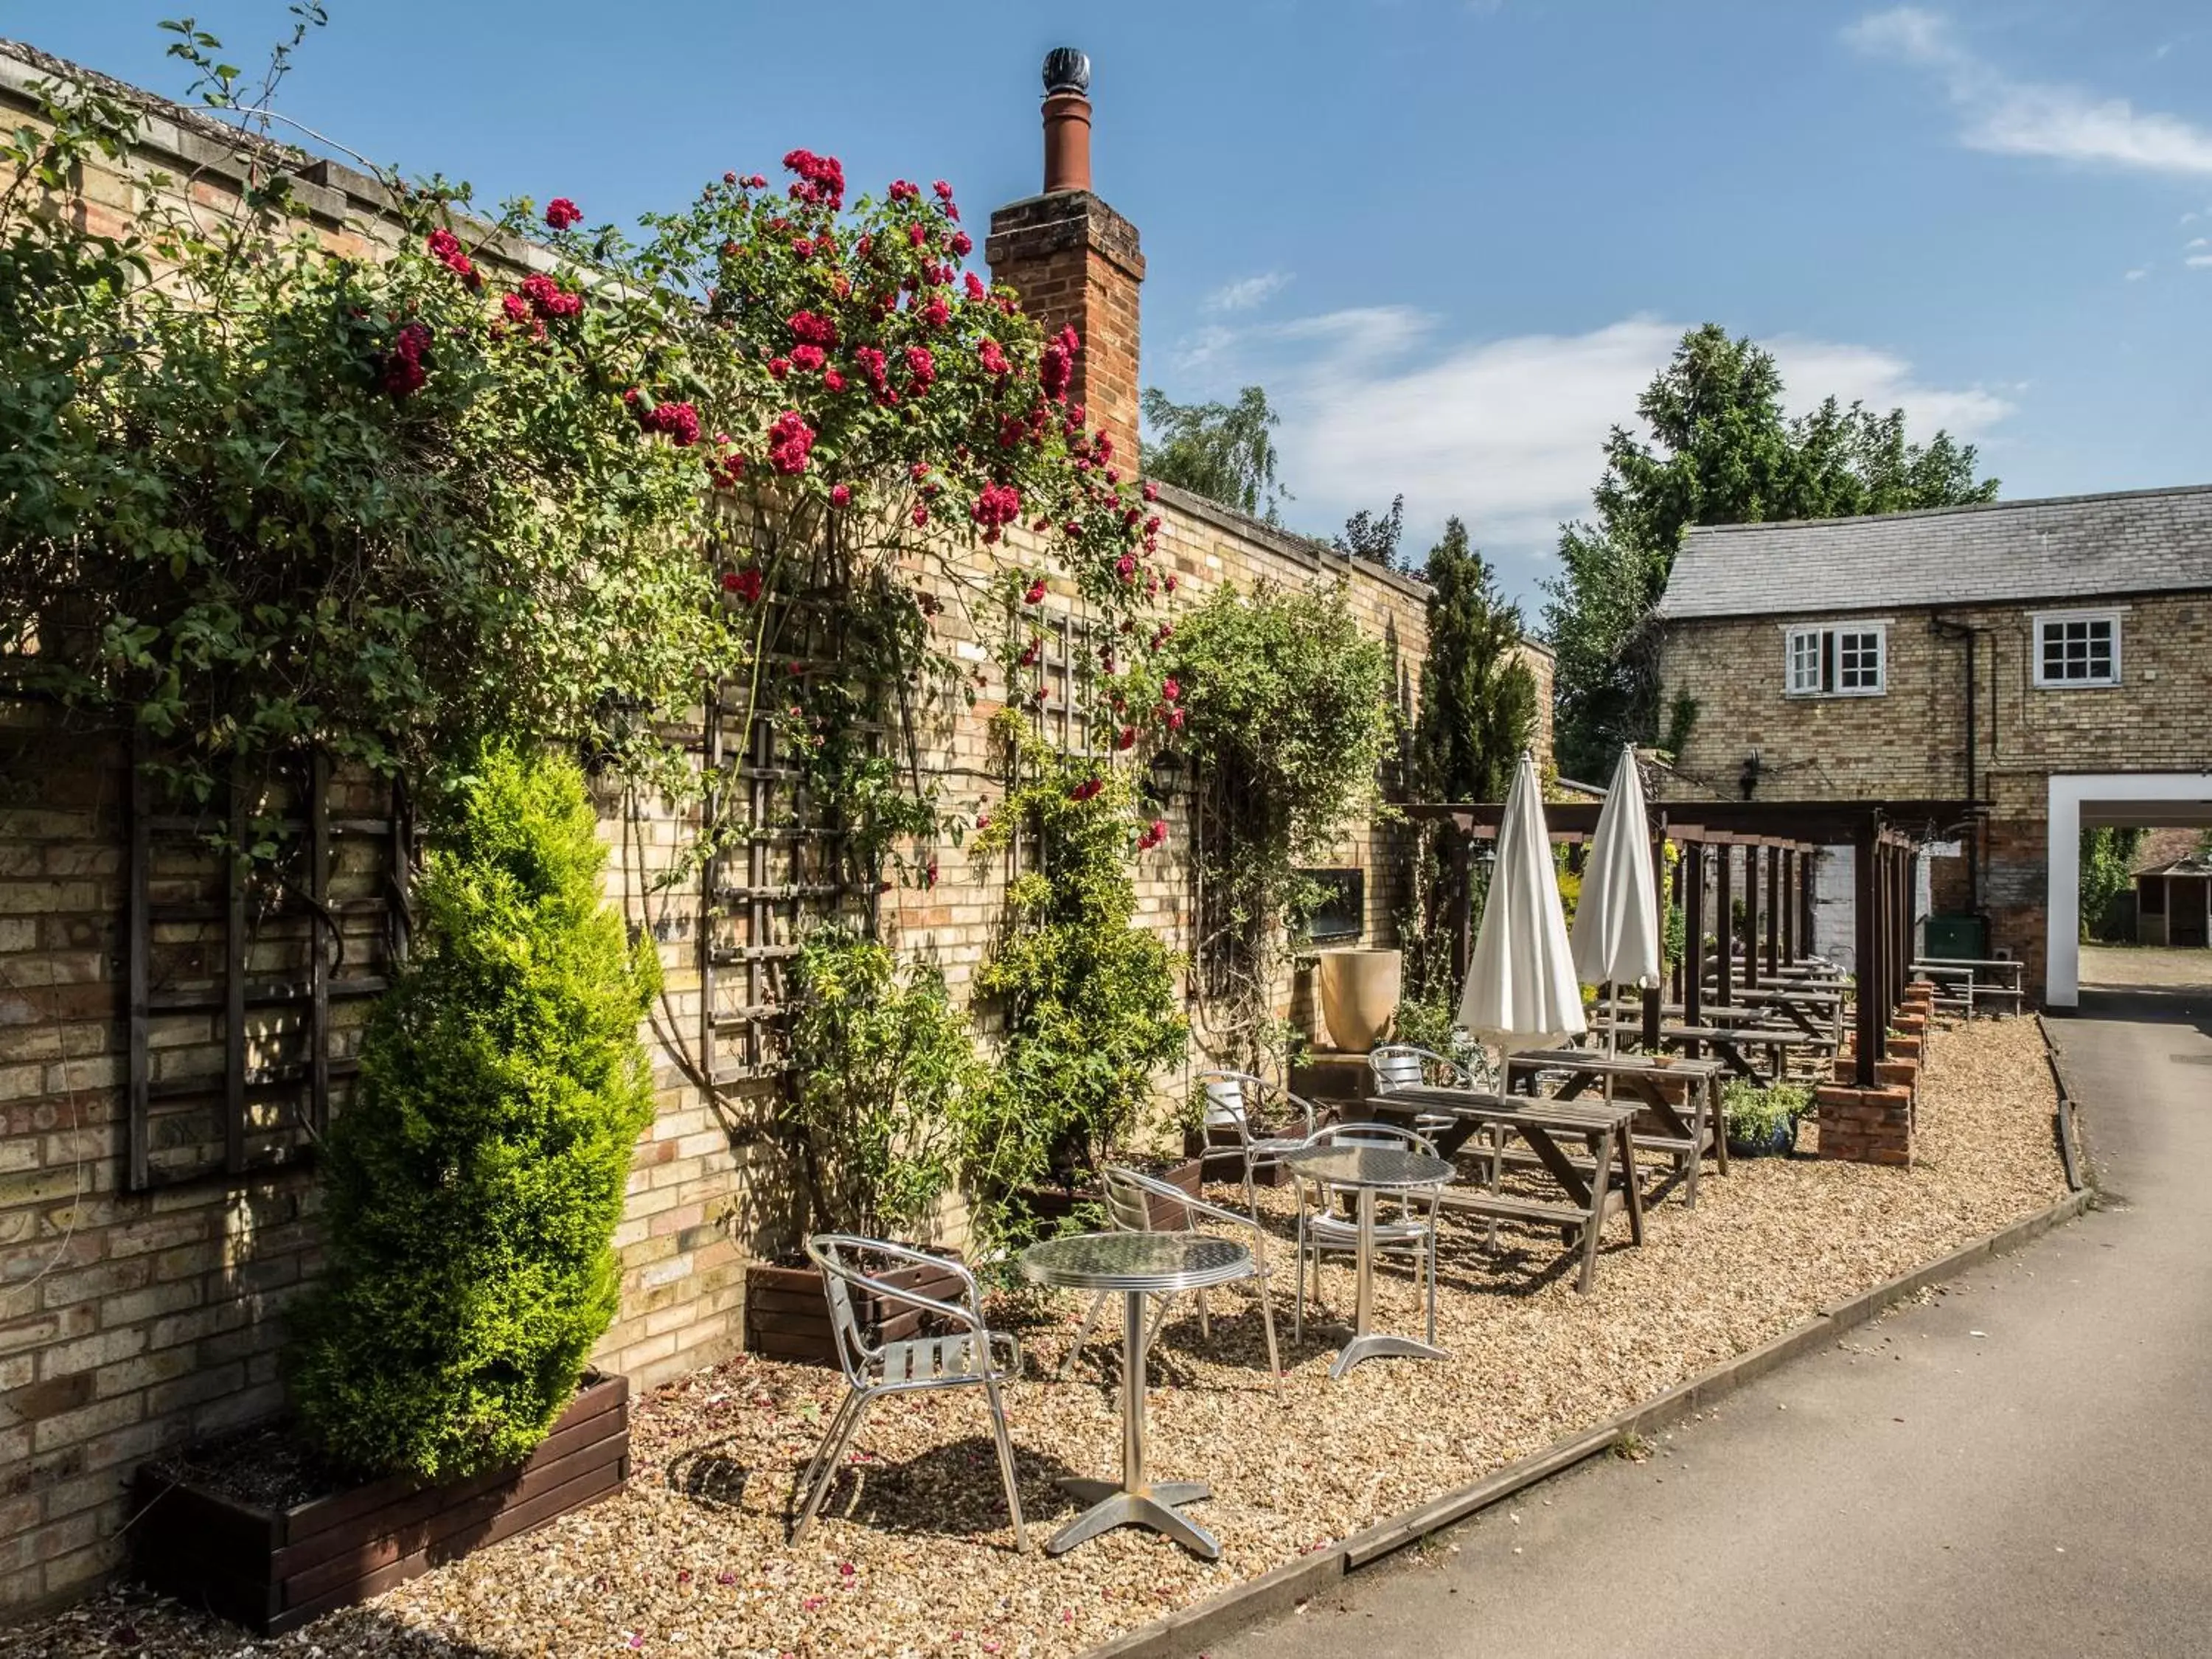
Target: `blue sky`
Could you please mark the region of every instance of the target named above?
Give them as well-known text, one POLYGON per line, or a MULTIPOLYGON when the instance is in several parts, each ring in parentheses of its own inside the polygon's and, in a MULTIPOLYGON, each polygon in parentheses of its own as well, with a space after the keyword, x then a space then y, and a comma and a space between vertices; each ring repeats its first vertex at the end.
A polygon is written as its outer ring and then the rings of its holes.
MULTIPOLYGON (((1094 59, 1096 185, 1144 237, 1145 379, 1185 399, 1262 382, 1282 409, 1287 522, 1319 533, 1403 490, 1415 540, 1459 512, 1524 600, 1547 570, 1557 520, 1583 511, 1604 438, 1684 326, 1711 319, 1774 345, 1797 402, 1856 396, 1974 439, 2012 496, 2212 481, 2212 19, 2200 0, 2028 0, 1907 9, 1764 0, 1340 0, 1334 3, 909 5, 333 0, 333 24, 308 46, 281 106, 373 159, 472 179, 485 194, 571 195, 596 219, 673 203, 725 167, 767 171, 793 144, 839 154, 855 183, 948 177, 974 222, 1038 185, 1037 65, 1046 47, 1073 43, 1094 59)), ((0 0, 0 31, 173 94, 184 86, 153 25, 185 0, 0 0)), ((282 0, 202 0, 196 15, 246 64, 283 24, 282 0)))

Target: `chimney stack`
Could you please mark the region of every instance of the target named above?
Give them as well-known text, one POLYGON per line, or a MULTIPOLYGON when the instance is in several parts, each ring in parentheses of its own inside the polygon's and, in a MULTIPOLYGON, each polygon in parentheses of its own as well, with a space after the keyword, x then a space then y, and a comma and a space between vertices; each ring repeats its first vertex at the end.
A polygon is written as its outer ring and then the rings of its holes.
POLYGON ((995 280, 1015 289, 1025 312, 1051 333, 1072 325, 1082 342, 1070 398, 1085 405, 1088 422, 1111 438, 1117 462, 1133 471, 1137 457, 1139 371, 1139 289, 1146 270, 1135 228, 1091 192, 1090 64, 1084 52, 1063 46, 1048 54, 1043 65, 1043 193, 1001 207, 992 217, 985 252, 995 280))

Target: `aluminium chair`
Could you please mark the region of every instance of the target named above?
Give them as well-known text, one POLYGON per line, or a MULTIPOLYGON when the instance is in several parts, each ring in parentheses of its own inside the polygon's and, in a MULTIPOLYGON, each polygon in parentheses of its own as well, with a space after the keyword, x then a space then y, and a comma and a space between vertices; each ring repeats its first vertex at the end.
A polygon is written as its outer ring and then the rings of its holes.
POLYGON ((1231 1133, 1240 1151, 1248 1210, 1257 1215, 1255 1170, 1279 1164, 1282 1154, 1304 1146, 1316 1130, 1316 1109, 1310 1101, 1247 1073, 1216 1069, 1200 1072, 1197 1078, 1205 1095, 1204 1125, 1208 1141, 1218 1130, 1231 1133), (1263 1114, 1277 1111, 1277 1101, 1285 1109, 1283 1127, 1275 1127, 1259 1121, 1263 1114))
POLYGON ((1017 1486, 1016 1470, 1000 1386, 1020 1375, 1021 1350, 1012 1335, 990 1330, 985 1323, 975 1275, 961 1263, 913 1249, 853 1235, 824 1233, 806 1238, 805 1250, 821 1270, 841 1363, 848 1389, 794 1492, 801 1506, 790 1542, 801 1541, 835 1482, 845 1452, 871 1404, 885 1395, 979 1386, 986 1396, 1009 1514, 1019 1550, 1029 1551, 1017 1486), (952 1334, 868 1345, 853 1304, 858 1291, 935 1315, 956 1328, 952 1334), (952 1272, 964 1283, 961 1303, 942 1302, 899 1287, 868 1272, 872 1258, 896 1265, 925 1265, 952 1272))
MULTIPOLYGON (((1316 1177, 1300 1176, 1293 1339, 1302 1341, 1306 1259, 1312 1255, 1315 1298, 1320 1300, 1321 1261, 1323 1252, 1357 1253, 1359 1237, 1358 1224, 1334 1212, 1334 1198, 1344 1189, 1316 1177), (1313 1203, 1308 1204, 1307 1188, 1314 1188, 1313 1203)), ((1378 1255, 1388 1251, 1413 1252, 1425 1272, 1427 1342, 1433 1347, 1436 1340, 1437 1188, 1430 1190, 1425 1217, 1417 1214, 1413 1194, 1403 1194, 1400 1217, 1388 1221, 1378 1216, 1374 1224, 1374 1248, 1378 1255)), ((1310 1146, 1382 1146, 1434 1157, 1436 1149, 1427 1139, 1409 1129, 1384 1122, 1338 1124, 1317 1132, 1306 1144, 1310 1146)))
MULTIPOLYGON (((1200 1218, 1224 1223, 1249 1233, 1273 1384, 1278 1395, 1282 1392, 1281 1370, 1269 1291, 1265 1230, 1255 1216, 1203 1200, 1163 1180, 1125 1167, 1109 1167, 1103 1175, 1109 1225, 1116 1231, 1194 1231, 1200 1218), (1158 1212, 1161 1204, 1177 1207, 1174 1218, 1163 1225, 1158 1212)), ((1158 1294, 1153 1322, 1145 1338, 1147 1347, 1166 1321, 1170 1305, 1178 1295, 1194 1296, 1202 1339, 1211 1339, 1206 1290, 1158 1294)), ((1107 1301, 1117 1292, 1096 1293, 1055 1379, 1066 1380, 1107 1301)))

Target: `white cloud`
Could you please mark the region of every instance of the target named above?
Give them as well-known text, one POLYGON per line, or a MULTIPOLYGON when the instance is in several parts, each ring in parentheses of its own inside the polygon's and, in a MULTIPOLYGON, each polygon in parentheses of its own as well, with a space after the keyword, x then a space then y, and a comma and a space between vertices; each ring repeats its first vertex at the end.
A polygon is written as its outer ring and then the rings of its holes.
MULTIPOLYGON (((1210 393, 1258 380, 1280 412, 1281 477, 1297 495, 1290 516, 1298 526, 1325 533, 1352 512, 1407 495, 1409 546, 1424 547, 1447 514, 1458 514, 1498 561, 1509 588, 1528 599, 1563 520, 1587 516, 1606 435, 1615 424, 1633 423, 1634 402, 1681 339, 1684 324, 1638 314, 1583 333, 1457 342, 1443 337, 1438 319, 1407 307, 1382 306, 1340 311, 1216 336, 1201 388, 1210 393)), ((1830 394, 1883 410, 1905 407, 1912 434, 1923 438, 1941 425, 1964 440, 1981 435, 2010 411, 2009 400, 1991 391, 1930 386, 1893 351, 1786 334, 1763 342, 1776 356, 1796 413, 1830 394)))
POLYGON ((2192 239, 2185 245, 2186 248, 2194 249, 2212 246, 2212 239, 2201 236, 2192 239))
POLYGON ((2149 273, 2148 267, 2139 267, 2129 270, 2124 274, 2124 280, 2131 283, 2145 279, 2149 273))
POLYGON ((2187 266, 2192 268, 2212 268, 2212 254, 2191 255, 2185 262, 2187 266))
POLYGON ((1240 312, 1259 307, 1292 281, 1290 273, 1269 271, 1233 281, 1213 291, 1205 301, 1206 309, 1218 313, 1240 312))
POLYGON ((2212 175, 2212 131, 2172 114, 2137 109, 2125 98, 2107 98, 2068 85, 2016 79, 1969 50, 1944 15, 1917 8, 1902 7, 1869 15, 1844 30, 1844 40, 1864 52, 1923 68, 1940 76, 1962 119, 1961 141, 1970 148, 1996 153, 2031 155, 2163 173, 2212 175))

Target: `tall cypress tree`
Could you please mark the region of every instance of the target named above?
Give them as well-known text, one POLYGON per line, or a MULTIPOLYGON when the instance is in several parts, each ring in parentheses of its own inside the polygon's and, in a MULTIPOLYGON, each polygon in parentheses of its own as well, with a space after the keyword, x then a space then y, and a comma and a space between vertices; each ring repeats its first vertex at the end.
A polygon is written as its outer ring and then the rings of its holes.
POLYGON ((1419 707, 1413 741, 1412 781, 1418 798, 1431 800, 1501 800, 1519 754, 1528 740, 1537 714, 1535 681, 1517 652, 1522 632, 1519 610, 1504 599, 1489 562, 1471 545, 1462 521, 1453 516, 1428 557, 1427 646, 1421 674, 1419 707))

